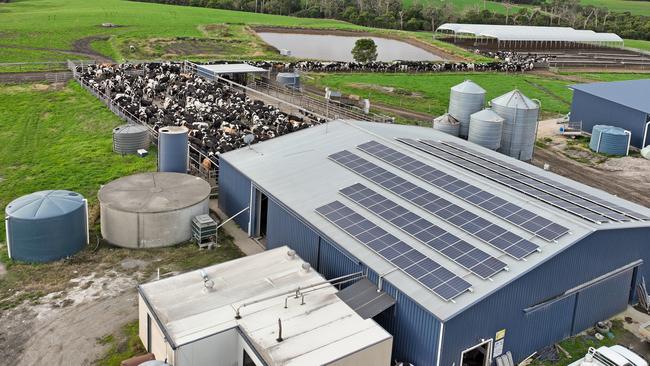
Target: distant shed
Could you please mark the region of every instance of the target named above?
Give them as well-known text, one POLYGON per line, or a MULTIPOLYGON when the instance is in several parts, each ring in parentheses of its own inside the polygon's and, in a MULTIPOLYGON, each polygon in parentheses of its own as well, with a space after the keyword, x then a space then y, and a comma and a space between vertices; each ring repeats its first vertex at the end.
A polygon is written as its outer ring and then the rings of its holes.
POLYGON ((650 142, 648 127, 650 123, 650 98, 647 93, 650 89, 650 79, 642 79, 616 82, 604 82, 572 85, 573 95, 571 114, 571 121, 581 121, 583 131, 591 132, 594 126, 601 124, 619 127, 632 132, 631 145, 640 148, 647 146, 650 142))

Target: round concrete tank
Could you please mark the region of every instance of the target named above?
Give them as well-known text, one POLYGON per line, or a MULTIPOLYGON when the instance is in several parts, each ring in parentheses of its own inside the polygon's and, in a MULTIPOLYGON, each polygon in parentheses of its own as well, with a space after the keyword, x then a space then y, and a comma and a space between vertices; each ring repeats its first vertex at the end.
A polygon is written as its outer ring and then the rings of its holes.
POLYGON ((150 137, 149 130, 146 126, 134 124, 124 124, 113 129, 113 151, 122 155, 129 154, 135 154, 138 149, 148 149, 150 144, 150 137))
POLYGON ((189 241, 191 237, 191 220, 198 215, 207 214, 210 191, 210 185, 200 178, 184 174, 163 172, 137 174, 121 178, 102 186, 98 194, 100 206, 102 236, 111 244, 129 248, 148 248, 169 246, 189 241))
POLYGON ((49 262, 70 256, 82 250, 88 242, 88 236, 87 203, 83 196, 74 192, 63 190, 49 190, 36 192, 19 198, 11 202, 6 208, 6 236, 9 257, 15 260, 30 262, 49 262))
POLYGON ((592 130, 592 133, 589 145, 590 149, 596 152, 612 155, 627 155, 629 146, 630 132, 618 127, 603 125, 595 125, 592 130))
POLYGON ((490 109, 485 109, 471 115, 469 128, 468 141, 472 142, 489 149, 495 150, 499 148, 501 140, 502 130, 504 119, 490 109))
POLYGON ((278 73, 276 77, 276 81, 281 85, 287 87, 298 89, 300 88, 300 75, 296 73, 290 73, 286 72, 288 73, 278 73))
POLYGON ((470 80, 467 80, 462 83, 456 85, 451 88, 449 106, 449 114, 460 122, 459 136, 464 138, 468 135, 470 119, 471 115, 479 111, 484 107, 486 91, 478 85, 470 80))
POLYGON ((169 126, 160 128, 158 141, 158 171, 163 172, 187 173, 188 167, 189 155, 188 134, 189 130, 183 126, 169 126))
POLYGON ((460 124, 458 120, 446 113, 438 117, 433 120, 433 129, 449 134, 453 136, 458 136, 459 134, 460 124))
POLYGON ((504 119, 501 142, 500 152, 520 160, 528 161, 532 159, 534 145, 536 136, 539 111, 539 104, 525 96, 518 89, 491 100, 491 109, 498 114, 504 119))

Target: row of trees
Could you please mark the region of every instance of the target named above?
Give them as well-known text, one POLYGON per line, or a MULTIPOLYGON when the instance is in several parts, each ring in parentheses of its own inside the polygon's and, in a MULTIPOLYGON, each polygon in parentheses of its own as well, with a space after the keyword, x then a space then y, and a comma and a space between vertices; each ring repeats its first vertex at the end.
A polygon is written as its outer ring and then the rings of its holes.
POLYGON ((424 0, 416 1, 411 7, 404 7, 401 0, 139 0, 162 3, 207 7, 314 18, 332 18, 366 26, 417 31, 430 31, 445 22, 555 26, 568 26, 580 29, 590 29, 602 32, 614 32, 625 38, 642 39, 650 39, 650 17, 610 11, 606 8, 580 5, 579 0, 499 0, 506 9, 504 13, 498 13, 487 9, 486 2, 460 11, 452 5, 451 0, 433 1, 424 0), (516 6, 523 4, 528 6, 516 6))

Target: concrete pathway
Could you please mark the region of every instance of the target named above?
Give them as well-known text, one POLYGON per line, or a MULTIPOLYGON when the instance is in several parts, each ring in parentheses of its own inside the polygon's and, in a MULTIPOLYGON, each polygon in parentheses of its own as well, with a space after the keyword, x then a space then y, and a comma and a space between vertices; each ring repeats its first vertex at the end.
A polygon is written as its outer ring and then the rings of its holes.
MULTIPOLYGON (((245 255, 250 255, 259 253, 264 251, 265 249, 260 243, 249 237, 247 233, 238 226, 233 219, 225 224, 222 228, 224 231, 234 238, 234 242, 245 255)), ((221 211, 218 205, 218 200, 210 200, 209 205, 210 210, 216 214, 222 222, 228 219, 227 215, 221 211)), ((248 213, 242 213, 243 215, 248 213)))

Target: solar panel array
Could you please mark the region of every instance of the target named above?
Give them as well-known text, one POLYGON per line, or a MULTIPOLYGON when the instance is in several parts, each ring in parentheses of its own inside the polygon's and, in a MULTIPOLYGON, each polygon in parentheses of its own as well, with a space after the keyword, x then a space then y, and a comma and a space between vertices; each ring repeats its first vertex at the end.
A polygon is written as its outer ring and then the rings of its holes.
POLYGON ((328 156, 330 159, 415 205, 449 223, 491 245, 516 259, 522 259, 540 249, 537 245, 523 238, 424 189, 346 150, 328 156))
POLYGON ((531 173, 506 162, 496 161, 488 156, 468 149, 453 143, 443 143, 427 140, 422 140, 418 148, 442 159, 446 160, 525 194, 546 203, 589 221, 597 223, 615 222, 637 220, 649 220, 646 216, 636 213, 548 178, 531 173))
POLYGON ((338 191, 343 195, 368 210, 392 224, 404 232, 483 279, 489 278, 508 267, 505 263, 477 248, 403 207, 361 184, 358 183, 338 191))
POLYGON ((339 201, 335 201, 315 209, 319 214, 348 234, 416 280, 444 300, 449 301, 463 293, 471 288, 471 284, 464 280, 423 254, 363 217, 339 201))
MULTIPOLYGON (((454 177, 376 141, 371 141, 358 146, 359 149, 367 153, 423 180, 430 184, 447 192, 469 203, 487 211, 547 241, 552 241, 568 233, 569 229, 553 222, 530 211, 522 208, 460 179, 454 177)), ((419 144, 416 140, 401 139, 399 140, 410 145, 419 144)))

